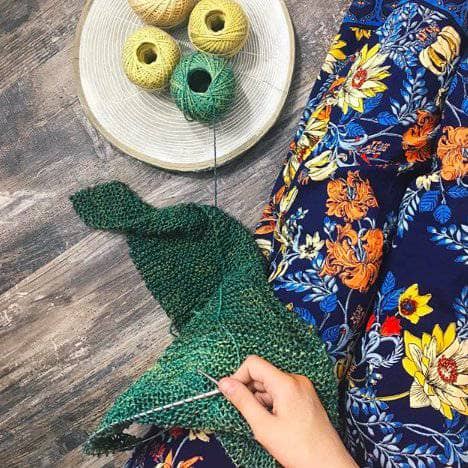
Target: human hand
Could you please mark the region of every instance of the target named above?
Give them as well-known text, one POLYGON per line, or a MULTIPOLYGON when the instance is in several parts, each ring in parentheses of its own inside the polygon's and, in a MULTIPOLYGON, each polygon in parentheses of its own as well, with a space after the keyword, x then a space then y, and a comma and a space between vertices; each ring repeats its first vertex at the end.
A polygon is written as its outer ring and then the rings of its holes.
POLYGON ((242 414, 251 428, 255 438, 284 468, 309 468, 326 466, 330 468, 358 467, 345 448, 329 419, 310 380, 303 376, 285 373, 258 356, 249 356, 234 375, 219 380, 219 388, 224 395, 242 414))

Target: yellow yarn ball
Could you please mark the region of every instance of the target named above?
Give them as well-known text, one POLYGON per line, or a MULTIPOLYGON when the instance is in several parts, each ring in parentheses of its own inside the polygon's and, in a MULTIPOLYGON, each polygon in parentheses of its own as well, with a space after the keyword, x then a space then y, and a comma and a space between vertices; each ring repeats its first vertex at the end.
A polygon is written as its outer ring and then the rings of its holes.
POLYGON ((139 29, 130 36, 128 38, 124 46, 122 58, 124 71, 130 81, 143 88, 150 90, 159 90, 165 88, 168 84, 174 70, 180 59, 180 49, 176 41, 166 32, 158 28, 151 26, 147 26, 139 29))
POLYGON ((188 30, 190 39, 195 48, 203 52, 228 57, 237 54, 244 46, 248 36, 249 28, 249 24, 247 16, 239 4, 232 0, 201 0, 195 7, 190 16, 188 30))
POLYGON ((128 0, 130 6, 134 11, 145 23, 167 29, 173 28, 184 22, 188 17, 198 0, 128 0))

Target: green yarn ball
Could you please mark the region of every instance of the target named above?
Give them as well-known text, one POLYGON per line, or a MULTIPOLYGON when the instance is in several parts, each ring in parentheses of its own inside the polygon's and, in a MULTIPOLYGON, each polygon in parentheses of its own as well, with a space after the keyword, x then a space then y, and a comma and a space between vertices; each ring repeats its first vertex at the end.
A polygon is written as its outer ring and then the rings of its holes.
POLYGON ((171 78, 170 89, 171 94, 179 109, 183 112, 187 119, 202 122, 213 122, 217 120, 226 112, 230 110, 235 96, 236 83, 233 71, 227 60, 221 57, 209 56, 202 53, 194 53, 185 57, 180 61, 171 78))

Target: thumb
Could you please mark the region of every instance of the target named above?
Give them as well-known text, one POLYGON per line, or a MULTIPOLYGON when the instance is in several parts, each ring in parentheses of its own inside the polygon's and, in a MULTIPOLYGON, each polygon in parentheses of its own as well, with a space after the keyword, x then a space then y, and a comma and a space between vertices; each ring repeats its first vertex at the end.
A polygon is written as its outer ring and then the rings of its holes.
POLYGON ((219 384, 219 388, 223 394, 238 410, 247 422, 256 436, 266 430, 271 423, 273 417, 261 403, 257 400, 252 392, 241 382, 233 378, 226 377, 220 380, 219 384))

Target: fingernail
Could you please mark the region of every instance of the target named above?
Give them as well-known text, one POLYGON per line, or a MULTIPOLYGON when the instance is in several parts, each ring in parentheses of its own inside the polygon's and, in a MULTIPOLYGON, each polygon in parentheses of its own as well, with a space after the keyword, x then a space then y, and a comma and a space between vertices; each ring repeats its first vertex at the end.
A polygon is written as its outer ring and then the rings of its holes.
POLYGON ((219 388, 222 392, 222 393, 226 395, 230 395, 233 392, 234 388, 234 384, 231 379, 227 378, 224 378, 219 381, 219 388))

